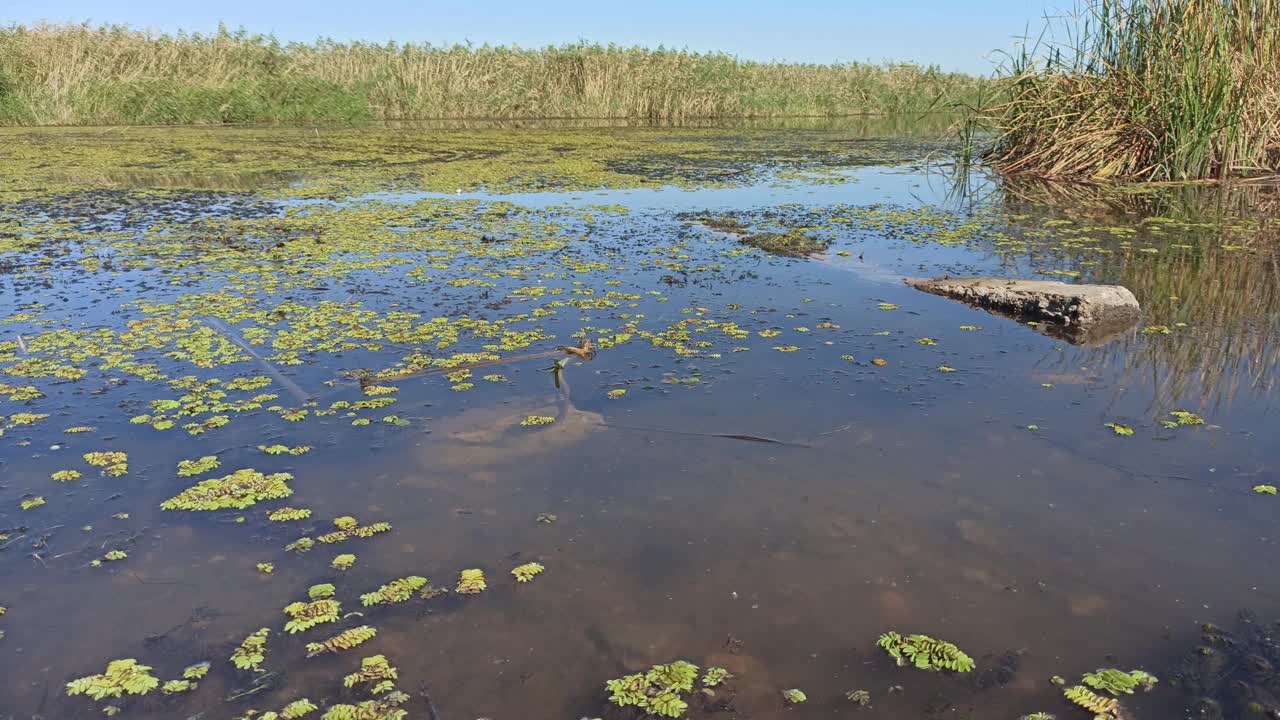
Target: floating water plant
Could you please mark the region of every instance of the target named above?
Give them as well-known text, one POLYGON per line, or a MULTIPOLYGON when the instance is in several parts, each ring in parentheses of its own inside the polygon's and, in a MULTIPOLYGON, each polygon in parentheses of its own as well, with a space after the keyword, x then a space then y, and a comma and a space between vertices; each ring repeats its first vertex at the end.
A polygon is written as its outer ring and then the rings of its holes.
POLYGON ((926 337, 922 337, 917 339, 915 343, 926 346, 935 346, 939 343, 937 341, 931 338, 926 337))
POLYGON ((260 572, 264 574, 269 574, 273 573, 275 568, 273 563, 268 562, 256 563, 256 569, 260 572))
POLYGON ((104 673, 80 678, 67 683, 66 690, 68 695, 86 695, 95 700, 121 697, 125 694, 144 695, 159 687, 160 683, 159 679, 150 674, 152 667, 138 664, 135 659, 122 659, 110 661, 104 673))
POLYGON ((311 586, 308 590, 308 594, 311 600, 333 597, 336 589, 334 585, 330 583, 324 583, 311 586))
POLYGON ((1119 702, 1114 698, 1108 698, 1098 695, 1084 686, 1074 686, 1065 689, 1063 693, 1068 700, 1102 718, 1113 718, 1119 716, 1119 702))
POLYGON ((1175 428, 1180 426, 1197 425, 1205 424, 1205 420, 1196 414, 1188 411, 1177 410, 1169 413, 1174 419, 1173 421, 1161 421, 1162 426, 1169 429, 1175 428))
POLYGON ((304 454, 313 449, 309 446, 299 446, 291 447, 279 444, 273 445, 260 445, 256 447, 261 451, 271 455, 282 455, 287 454, 296 456, 304 454))
POLYGON ((262 628, 248 636, 236 649, 230 657, 230 660, 237 669, 259 671, 260 665, 265 659, 265 655, 267 639, 270 632, 269 628, 262 628))
POLYGON ((303 537, 286 545, 284 549, 287 551, 294 551, 301 554, 307 552, 313 548, 316 541, 309 537, 303 537))
POLYGON ((21 500, 20 507, 23 511, 34 509, 42 506, 46 504, 46 499, 42 496, 33 496, 21 500))
POLYGON ((865 707, 870 705, 871 699, 870 693, 865 690, 853 690, 845 693, 846 699, 857 704, 857 705, 865 707))
POLYGON ((52 473, 51 478, 56 481, 61 482, 67 482, 76 480, 81 477, 81 473, 75 470, 61 470, 52 473))
POLYGON ((293 492, 286 483, 294 477, 287 473, 277 473, 266 475, 253 469, 243 469, 221 478, 205 480, 162 503, 160 508, 168 510, 207 511, 226 509, 244 509, 264 500, 279 499, 290 496, 293 492))
POLYGON ((328 597, 322 597, 308 602, 298 602, 292 603, 284 608, 283 612, 290 617, 284 628, 288 633, 293 634, 303 632, 321 624, 335 622, 339 619, 340 611, 340 606, 339 602, 328 597))
POLYGON ((206 676, 211 666, 210 661, 204 661, 185 668, 182 675, 183 679, 192 680, 199 680, 206 676))
POLYGON ((537 426, 550 424, 555 422, 555 418, 551 416, 530 415, 520 422, 520 426, 537 426))
POLYGON ((718 667, 708 667, 705 671, 701 680, 701 684, 708 688, 717 686, 721 684, 732 676, 724 668, 718 667))
POLYGON ((466 569, 461 571, 459 581, 455 589, 457 593, 466 594, 475 594, 483 591, 487 588, 485 577, 483 571, 479 569, 466 569))
POLYGON ((180 693, 189 691, 195 688, 197 684, 185 679, 177 679, 173 680, 165 681, 161 687, 161 691, 166 695, 180 693))
POLYGON ((550 524, 556 522, 558 518, 555 514, 547 513, 540 513, 536 518, 536 522, 544 524, 550 524))
POLYGON ((531 562, 516 567, 511 572, 518 583, 526 583, 545 570, 544 566, 536 562, 531 562))
POLYGON ((334 520, 334 524, 337 530, 320 536, 316 538, 319 542, 329 544, 339 543, 354 538, 367 538, 377 534, 391 530, 391 524, 383 522, 374 523, 367 526, 360 526, 357 520, 350 516, 342 516, 334 520))
POLYGON ((311 517, 312 513, 311 509, 299 509, 288 507, 272 510, 268 515, 269 520, 277 522, 283 522, 303 520, 311 517))
POLYGON ((118 477, 128 473, 127 453, 116 451, 96 451, 83 454, 83 458, 86 463, 94 466, 103 468, 103 473, 108 475, 118 477))
POLYGON ((353 554, 342 554, 335 556, 331 563, 332 568, 343 571, 350 569, 355 563, 357 559, 357 556, 353 554))
POLYGON ((620 707, 634 707, 651 715, 663 717, 678 718, 683 715, 688 705, 681 695, 691 692, 698 673, 698 667, 685 661, 678 661, 665 665, 655 665, 647 673, 629 675, 606 682, 606 689, 610 692, 609 701, 620 707))
POLYGON ((802 690, 793 688, 791 689, 783 690, 782 693, 783 699, 789 704, 800 704, 807 701, 807 696, 802 690))
POLYGON ((1255 493, 1262 494, 1277 495, 1277 487, 1273 485, 1256 485, 1252 488, 1255 493))
POLYGON ((126 552, 119 550, 112 550, 105 553, 102 559, 105 561, 115 561, 122 560, 128 557, 126 552))
POLYGON ((410 576, 394 580, 382 586, 376 591, 361 595, 361 601, 364 607, 381 604, 391 604, 404 602, 411 598, 414 592, 427 585, 427 578, 416 576, 410 576))
POLYGON ((881 367, 889 365, 888 361, 882 358, 874 358, 870 361, 873 365, 881 367))
POLYGON ((608 398, 613 399, 618 399, 624 397, 627 393, 627 389, 615 389, 607 392, 606 394, 608 398))
POLYGON ((326 640, 316 643, 307 643, 308 657, 324 653, 335 653, 351 649, 371 639, 376 636, 377 630, 370 626, 358 626, 344 631, 326 640))
POLYGON ((188 477, 202 474, 210 471, 220 466, 220 462, 217 456, 209 455, 211 456, 204 456, 196 460, 183 460, 178 463, 177 470, 177 475, 181 477, 188 477))
POLYGON ((396 668, 390 665, 385 656, 381 655, 375 655, 361 659, 361 666, 358 672, 346 675, 343 680, 344 687, 351 688, 361 684, 373 684, 375 688, 371 689, 375 694, 379 692, 378 686, 385 682, 390 683, 398 678, 398 672, 396 668))
POLYGON ((1141 670, 1134 670, 1127 673, 1116 669, 1108 668, 1084 674, 1083 683, 1096 690, 1103 690, 1114 695, 1133 694, 1135 689, 1140 688, 1145 691, 1151 690, 1158 681, 1156 677, 1141 670))
MULTIPOLYGON (((297 720, 312 712, 318 710, 318 707, 308 699, 304 698, 289 703, 280 710, 279 715, 282 720, 297 720)), ((265 715, 258 720, 267 720, 265 715)))
POLYGON ((1105 426, 1111 429, 1116 435, 1125 436, 1130 436, 1134 435, 1134 430, 1130 427, 1120 424, 1112 422, 1113 423, 1106 423, 1105 426))
POLYGON ((896 660, 899 666, 904 666, 910 663, 919 669, 934 670, 947 670, 957 672, 968 672, 974 668, 974 661, 953 644, 920 634, 906 636, 890 631, 879 638, 877 644, 896 660))

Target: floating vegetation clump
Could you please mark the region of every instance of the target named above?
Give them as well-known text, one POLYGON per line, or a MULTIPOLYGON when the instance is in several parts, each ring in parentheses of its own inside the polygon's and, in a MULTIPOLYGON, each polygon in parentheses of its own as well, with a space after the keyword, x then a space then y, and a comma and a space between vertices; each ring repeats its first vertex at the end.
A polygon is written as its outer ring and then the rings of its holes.
POLYGON ((372 685, 371 691, 375 694, 381 692, 380 688, 390 689, 392 682, 398 678, 398 670, 390 664, 384 655, 375 655, 361 659, 361 666, 359 671, 345 676, 343 680, 344 687, 351 688, 359 685, 368 684, 372 685))
POLYGON ((268 562, 256 563, 256 569, 260 572, 264 574, 270 574, 274 572, 275 567, 273 563, 268 562))
POLYGON ((789 704, 800 704, 807 701, 807 695, 800 689, 793 688, 791 689, 783 690, 782 693, 783 699, 789 704))
POLYGON ((701 682, 704 687, 709 688, 718 686, 731 677, 730 673, 725 669, 720 667, 708 667, 704 673, 701 682))
POLYGON ((84 461, 90 465, 103 468, 102 473, 117 477, 125 475, 128 471, 127 454, 119 451, 96 451, 83 454, 84 461))
POLYGON ((31 496, 20 501, 20 508, 25 511, 34 509, 45 505, 47 500, 42 496, 31 496))
POLYGON ((211 666, 210 661, 205 661, 189 666, 184 669, 182 677, 187 680, 199 680, 206 676, 211 666))
POLYGON ((60 470, 51 474, 51 479, 60 482, 67 482, 76 480, 81 477, 81 473, 75 470, 60 470))
POLYGON ((235 667, 242 670, 260 671, 260 665, 265 659, 266 645, 268 636, 271 631, 267 628, 262 628, 248 636, 236 649, 229 658, 235 667))
POLYGON ((1140 688, 1145 691, 1151 690, 1158 681, 1156 677, 1141 670, 1134 670, 1127 673, 1116 669, 1107 668, 1084 674, 1083 683, 1096 690, 1103 690, 1114 695, 1133 694, 1134 690, 1140 688))
POLYGON ((320 543, 333 544, 340 543, 353 538, 367 538, 377 534, 391 530, 391 524, 383 522, 374 523, 366 526, 360 526, 357 520, 350 516, 342 516, 334 520, 334 524, 337 530, 320 536, 316 538, 320 543))
POLYGON ((1253 487, 1253 491, 1258 494, 1262 494, 1277 495, 1277 487, 1273 485, 1260 484, 1253 487))
POLYGON ((183 460, 178 463, 177 470, 177 475, 181 477, 188 477, 203 474, 219 467, 220 462, 217 456, 211 455, 209 456, 204 456, 196 460, 183 460))
POLYGON ((227 509, 244 509, 264 500, 281 499, 293 493, 286 483, 294 477, 288 473, 277 473, 266 475, 253 469, 243 469, 221 478, 205 480, 162 503, 161 508, 167 510, 208 511, 227 509))
POLYGON ((406 601, 412 597, 413 593, 427 585, 427 578, 416 576, 409 576, 394 580, 382 586, 376 591, 361 595, 361 601, 364 606, 401 603, 406 601))
POLYGON ((296 456, 305 454, 312 449, 310 446, 297 446, 291 447, 279 444, 272 445, 260 445, 256 447, 261 451, 271 455, 282 455, 287 454, 296 456))
POLYGON ((535 562, 531 562, 516 567, 511 572, 518 583, 526 583, 532 580, 536 576, 544 571, 545 567, 539 563, 535 562))
MULTIPOLYGON (((280 710, 279 715, 282 720, 297 720, 314 711, 318 710, 318 707, 308 699, 304 698, 289 703, 280 710)), ((265 717, 261 720, 266 720, 265 717)))
POLYGON ((681 660, 664 665, 654 665, 647 673, 627 675, 605 683, 605 689, 609 691, 609 702, 620 707, 633 707, 650 715, 674 718, 682 716, 689 706, 682 695, 693 691, 693 683, 698 677, 698 666, 681 660))
POLYGON ((955 672, 970 672, 974 667, 974 661, 957 647, 950 643, 919 634, 904 636, 890 630, 879 638, 877 644, 896 660, 899 666, 910 664, 919 669, 932 670, 947 670, 955 672))
POLYGON ((1117 423, 1111 422, 1104 425, 1111 429, 1116 435, 1125 436, 1130 436, 1134 435, 1134 430, 1130 427, 1117 423))
POLYGON ((287 551, 293 551, 300 554, 310 551, 315 545, 315 540, 309 537, 303 537, 286 545, 284 549, 287 551))
POLYGON ((487 586, 483 571, 479 569, 466 569, 461 571, 459 581, 455 589, 457 593, 466 594, 476 594, 485 590, 487 586))
POLYGON ((310 518, 312 514, 311 509, 301 509, 286 507, 271 511, 268 515, 268 519, 275 522, 283 522, 304 520, 310 518))
POLYGON ((86 695, 95 700, 101 700, 107 698, 121 698, 124 694, 145 695, 160 686, 159 679, 150 674, 152 667, 139 664, 133 659, 110 660, 105 673, 79 678, 68 683, 66 689, 68 695, 86 695))
POLYGON ((362 644, 376 636, 377 630, 370 626, 358 626, 344 631, 326 640, 316 643, 308 643, 306 647, 309 656, 325 653, 335 653, 347 650, 362 644))
POLYGON ((860 706, 865 707, 870 705, 871 699, 869 691, 865 690, 853 690, 845 693, 846 699, 860 706))
POLYGON ((285 626, 285 630, 291 634, 303 632, 321 624, 339 621, 340 611, 340 603, 329 597, 321 597, 308 602, 298 602, 292 603, 284 608, 283 612, 290 617, 285 626))
POLYGON ((762 250, 771 254, 792 257, 803 257, 815 254, 826 250, 831 244, 830 240, 818 238, 799 230, 791 229, 784 233, 766 232, 748 234, 739 237, 740 243, 762 250))
POLYGON ((1119 718, 1120 708, 1118 701, 1114 698, 1108 698, 1097 694, 1083 686, 1075 686, 1064 689, 1063 693, 1068 700, 1102 718, 1119 718))
POLYGON ((308 594, 311 600, 333 597, 335 593, 336 589, 334 585, 330 583, 324 583, 311 586, 308 590, 308 594))
POLYGON ((1161 425, 1165 428, 1170 429, 1181 426, 1198 425, 1205 424, 1205 420, 1198 415, 1188 411, 1176 410, 1169 413, 1175 420, 1169 421, 1161 421, 1161 425))
POLYGON ((555 422, 555 418, 551 416, 530 415, 520 422, 520 425, 528 427, 533 426, 538 426, 550 424, 555 422))
POLYGON ((335 556, 331 563, 331 567, 334 569, 344 571, 353 567, 357 560, 357 556, 353 554, 342 554, 335 556))

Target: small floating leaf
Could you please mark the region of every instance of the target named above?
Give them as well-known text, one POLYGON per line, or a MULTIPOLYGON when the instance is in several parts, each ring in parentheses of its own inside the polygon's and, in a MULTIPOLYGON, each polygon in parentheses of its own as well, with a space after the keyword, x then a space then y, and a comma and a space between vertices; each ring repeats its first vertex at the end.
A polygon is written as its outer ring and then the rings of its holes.
POLYGON ((513 569, 511 573, 519 583, 526 583, 532 580, 536 576, 544 571, 545 567, 539 563, 535 562, 531 562, 519 566, 513 569))

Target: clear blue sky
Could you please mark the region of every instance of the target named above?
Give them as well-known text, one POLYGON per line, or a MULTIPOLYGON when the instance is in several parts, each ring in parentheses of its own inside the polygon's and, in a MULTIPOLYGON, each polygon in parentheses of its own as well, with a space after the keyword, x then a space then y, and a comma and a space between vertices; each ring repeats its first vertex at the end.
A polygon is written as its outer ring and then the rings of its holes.
POLYGON ((195 0, 0 0, 0 24, 58 21, 126 23, 141 29, 211 31, 221 22, 275 35, 283 40, 312 40, 319 36, 345 39, 420 41, 442 44, 461 42, 538 46, 586 40, 630 45, 684 47, 695 50, 723 50, 749 59, 825 62, 856 60, 909 60, 973 72, 989 71, 991 51, 1008 49, 1029 28, 1039 30, 1046 7, 1069 7, 1071 0, 797 0, 764 2, 757 0, 594 0, 195 0))

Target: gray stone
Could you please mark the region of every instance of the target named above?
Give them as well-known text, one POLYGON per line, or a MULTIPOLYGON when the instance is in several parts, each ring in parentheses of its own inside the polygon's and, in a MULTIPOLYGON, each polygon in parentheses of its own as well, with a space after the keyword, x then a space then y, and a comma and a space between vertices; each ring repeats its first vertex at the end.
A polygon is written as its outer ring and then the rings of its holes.
POLYGON ((986 310, 1023 320, 1032 320, 1044 324, 1038 329, 1078 344, 1097 344, 1108 340, 1132 327, 1140 317, 1140 305, 1130 291, 1122 286, 1106 285, 1069 284, 1057 281, 986 278, 941 278, 937 279, 905 279, 906 284, 919 290, 955 299, 986 310))

